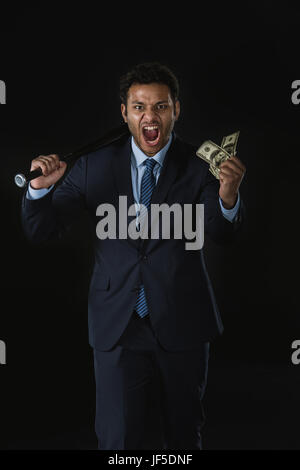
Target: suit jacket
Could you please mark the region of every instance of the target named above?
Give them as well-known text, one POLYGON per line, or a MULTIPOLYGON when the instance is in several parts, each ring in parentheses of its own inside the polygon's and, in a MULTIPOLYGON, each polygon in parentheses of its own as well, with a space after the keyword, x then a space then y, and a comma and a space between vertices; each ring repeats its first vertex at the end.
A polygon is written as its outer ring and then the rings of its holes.
MULTIPOLYGON (((29 201, 24 194, 22 205, 22 219, 25 232, 30 240, 38 243, 61 237, 81 210, 87 210, 95 227, 95 262, 89 289, 88 308, 89 330, 89 341, 91 346, 102 351, 110 350, 116 343, 125 329, 134 309, 140 284, 144 284, 151 322, 157 338, 163 348, 170 351, 197 349, 202 341, 209 341, 224 330, 211 284, 206 269, 202 250, 190 251, 185 249, 185 239, 163 239, 160 232, 159 239, 135 240, 129 238, 100 240, 96 235, 96 226, 99 221, 96 210, 100 203, 110 203, 118 210, 119 196, 127 195, 128 207, 134 203, 131 178, 131 150, 130 139, 126 136, 112 144, 79 158, 60 184, 43 198, 29 201)), ((231 223, 223 217, 218 198, 219 182, 210 174, 208 164, 195 156, 196 148, 184 142, 174 133, 172 143, 166 155, 160 177, 153 193, 151 203, 184 204, 204 204, 205 231, 215 242, 223 244, 234 241, 240 232, 244 217, 242 200, 235 222, 231 223)))

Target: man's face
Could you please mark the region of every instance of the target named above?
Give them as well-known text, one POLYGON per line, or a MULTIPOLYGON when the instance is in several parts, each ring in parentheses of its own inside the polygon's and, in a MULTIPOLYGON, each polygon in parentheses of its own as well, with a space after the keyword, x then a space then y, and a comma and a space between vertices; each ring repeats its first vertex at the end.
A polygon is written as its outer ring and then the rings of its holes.
POLYGON ((180 108, 179 101, 176 101, 175 106, 172 100, 169 88, 166 84, 153 83, 149 84, 134 84, 128 89, 127 103, 127 107, 121 103, 121 110, 123 118, 128 124, 129 129, 138 147, 148 156, 153 156, 163 148, 167 143, 174 126, 175 121, 178 119, 180 108))

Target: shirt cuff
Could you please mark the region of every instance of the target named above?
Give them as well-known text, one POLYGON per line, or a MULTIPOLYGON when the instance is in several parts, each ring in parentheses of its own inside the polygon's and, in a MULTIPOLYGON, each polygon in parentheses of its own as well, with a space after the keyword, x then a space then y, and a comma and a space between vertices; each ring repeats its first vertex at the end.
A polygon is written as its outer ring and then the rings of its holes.
POLYGON ((26 198, 30 200, 35 200, 39 199, 43 197, 50 192, 54 185, 52 185, 48 188, 36 189, 32 188, 30 184, 29 183, 26 195, 26 198))
POLYGON ((223 207, 221 198, 219 196, 219 201, 220 205, 223 215, 228 221, 233 222, 238 212, 240 205, 240 196, 238 191, 238 197, 237 201, 235 205, 232 209, 226 209, 223 207))

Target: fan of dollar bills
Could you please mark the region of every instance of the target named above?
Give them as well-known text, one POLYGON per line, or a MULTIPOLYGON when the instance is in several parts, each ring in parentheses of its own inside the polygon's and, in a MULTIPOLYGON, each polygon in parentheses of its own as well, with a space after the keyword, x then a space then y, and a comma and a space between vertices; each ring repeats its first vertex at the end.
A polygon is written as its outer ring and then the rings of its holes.
POLYGON ((234 133, 227 136, 223 137, 222 142, 220 146, 209 140, 204 142, 199 148, 196 153, 196 155, 206 161, 210 166, 209 171, 219 180, 219 168, 220 164, 227 160, 231 156, 236 154, 236 149, 239 135, 240 131, 234 133))

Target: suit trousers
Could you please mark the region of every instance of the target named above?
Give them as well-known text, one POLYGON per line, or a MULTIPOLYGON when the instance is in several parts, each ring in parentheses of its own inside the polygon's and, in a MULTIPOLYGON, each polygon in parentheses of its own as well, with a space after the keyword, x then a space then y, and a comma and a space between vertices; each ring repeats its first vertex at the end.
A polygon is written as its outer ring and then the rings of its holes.
POLYGON ((209 342, 200 343, 198 349, 176 352, 167 351, 160 345, 152 328, 149 315, 142 319, 134 311, 128 324, 117 344, 110 351, 101 351, 94 349, 94 364, 96 388, 96 407, 95 428, 98 441, 98 449, 103 450, 178 449, 185 450, 202 449, 201 430, 204 423, 202 400, 206 386, 209 354, 209 342))

